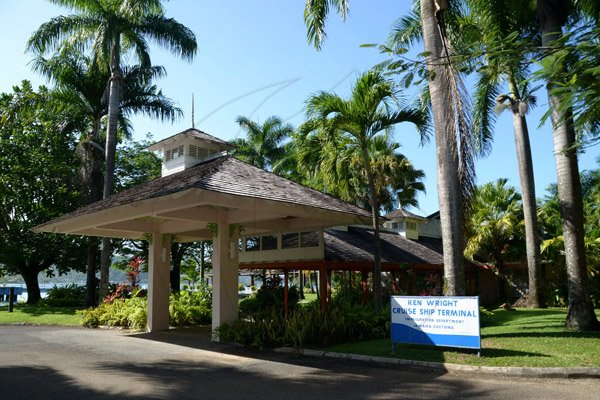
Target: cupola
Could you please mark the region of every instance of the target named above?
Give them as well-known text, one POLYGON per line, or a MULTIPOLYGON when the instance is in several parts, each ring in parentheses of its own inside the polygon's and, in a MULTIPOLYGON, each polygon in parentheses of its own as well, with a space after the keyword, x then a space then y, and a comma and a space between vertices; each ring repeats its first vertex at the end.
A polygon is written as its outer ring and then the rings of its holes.
POLYGON ((148 147, 147 150, 161 152, 163 156, 162 171, 161 175, 164 177, 184 170, 200 163, 226 154, 235 147, 233 145, 220 139, 194 128, 190 128, 160 141, 148 147))
POLYGON ((402 209, 399 209, 386 215, 385 218, 389 220, 384 223, 384 228, 394 231, 408 239, 417 240, 419 239, 419 230, 420 226, 426 219, 422 217, 402 209))

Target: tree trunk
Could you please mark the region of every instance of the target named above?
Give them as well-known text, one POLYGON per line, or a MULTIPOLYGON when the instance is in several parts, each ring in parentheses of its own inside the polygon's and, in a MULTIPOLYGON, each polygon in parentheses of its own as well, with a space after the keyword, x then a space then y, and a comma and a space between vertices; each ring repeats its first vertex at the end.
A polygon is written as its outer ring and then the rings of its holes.
POLYGON ((427 58, 428 70, 432 74, 429 79, 429 86, 435 129, 438 189, 438 195, 443 245, 444 273, 444 294, 452 296, 465 294, 464 258, 463 260, 464 245, 462 197, 460 187, 458 171, 459 163, 457 145, 453 127, 456 119, 452 107, 450 76, 452 72, 450 66, 443 65, 443 44, 436 16, 434 0, 421 0, 421 17, 425 49, 429 54, 427 58))
POLYGON ((204 258, 205 254, 205 242, 201 240, 200 269, 200 277, 201 283, 203 286, 207 283, 204 282, 205 276, 205 262, 204 258))
MULTIPOLYGON (((104 188, 103 195, 105 199, 109 197, 113 194, 117 137, 118 115, 119 117, 122 86, 122 72, 120 66, 120 55, 118 37, 113 44, 111 51, 111 74, 108 109, 108 121, 105 150, 105 165, 104 188)), ((110 239, 103 237, 102 244, 101 267, 100 292, 100 298, 104 298, 108 292, 109 276, 111 253, 110 239)))
POLYGON ((34 305, 38 303, 41 299, 41 294, 38 279, 39 269, 29 267, 26 265, 19 268, 19 271, 23 278, 25 282, 28 294, 28 298, 26 303, 30 305, 34 305))
MULTIPOLYGON (((91 134, 85 143, 83 148, 82 165, 82 181, 84 190, 86 195, 84 200, 86 204, 91 204, 101 199, 101 169, 100 158, 97 154, 99 150, 94 146, 98 143, 100 124, 100 118, 95 118, 91 134)), ((86 307, 93 307, 97 305, 96 290, 96 270, 98 255, 98 243, 96 238, 89 237, 88 242, 86 276, 86 307)))
POLYGON ((175 293, 179 293, 181 284, 181 264, 185 250, 182 244, 178 243, 172 243, 171 248, 171 260, 174 268, 170 272, 170 280, 171 292, 175 293))
MULTIPOLYGON (((543 307, 544 303, 539 288, 541 281, 541 264, 539 230, 537 215, 537 206, 535 194, 535 188, 534 173, 532 163, 532 157, 526 117, 520 113, 519 108, 520 99, 516 99, 512 107, 515 143, 518 163, 525 226, 526 242, 526 256, 527 260, 529 288, 527 300, 527 304, 529 308, 538 308, 543 307)), ((511 83, 511 90, 513 94, 517 95, 516 85, 511 83)))
MULTIPOLYGON (((587 268, 584 243, 583 214, 583 200, 576 149, 576 139, 574 127, 572 121, 572 113, 560 114, 562 99, 552 93, 555 83, 551 78, 547 78, 547 88, 551 111, 555 160, 557 171, 558 194, 561 211, 568 281, 569 307, 565 326, 570 329, 583 330, 591 330, 600 329, 600 324, 595 314, 589 295, 587 277, 587 268)), ((538 5, 542 35, 542 44, 544 48, 552 47, 553 42, 562 35, 562 26, 566 21, 566 1, 548 1, 538 0, 538 5)))
POLYGON ((98 251, 98 245, 97 238, 93 237, 89 237, 88 240, 87 259, 86 276, 86 296, 85 307, 94 307, 97 305, 96 290, 96 267, 98 251))
POLYGON ((373 175, 371 167, 369 154, 365 142, 361 146, 363 161, 367 177, 369 189, 370 204, 372 209, 372 223, 374 231, 374 259, 373 282, 376 310, 380 311, 382 307, 382 285, 381 254, 380 225, 379 227, 379 208, 373 175))
POLYGON ((300 299, 303 300, 305 299, 304 290, 304 274, 303 270, 299 270, 299 291, 300 299))

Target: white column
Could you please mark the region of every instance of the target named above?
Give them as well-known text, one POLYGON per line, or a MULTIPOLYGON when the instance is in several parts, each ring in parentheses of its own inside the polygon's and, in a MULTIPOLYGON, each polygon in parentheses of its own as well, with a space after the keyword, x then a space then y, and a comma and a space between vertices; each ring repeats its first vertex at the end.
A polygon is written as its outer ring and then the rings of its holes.
POLYGON ((171 240, 170 235, 164 235, 160 233, 154 232, 152 236, 152 241, 149 247, 148 300, 147 330, 150 332, 161 330, 167 330, 169 327, 169 305, 170 283, 170 256, 171 240))
POLYGON ((217 232, 216 237, 213 237, 213 258, 212 262, 213 272, 213 287, 212 292, 213 302, 212 319, 213 337, 215 341, 219 340, 215 332, 216 328, 225 323, 230 323, 238 320, 238 285, 239 261, 238 240, 239 236, 237 232, 232 232, 230 237, 230 224, 219 223, 217 226, 217 232))

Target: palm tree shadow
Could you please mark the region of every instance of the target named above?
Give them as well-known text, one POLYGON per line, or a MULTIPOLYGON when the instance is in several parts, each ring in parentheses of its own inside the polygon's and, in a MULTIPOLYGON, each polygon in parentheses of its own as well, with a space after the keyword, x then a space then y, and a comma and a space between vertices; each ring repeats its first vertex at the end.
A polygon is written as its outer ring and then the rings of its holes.
POLYGON ((515 350, 501 349, 488 348, 484 348, 481 352, 482 356, 486 358, 497 358, 520 357, 551 357, 546 354, 534 352, 528 352, 515 350))

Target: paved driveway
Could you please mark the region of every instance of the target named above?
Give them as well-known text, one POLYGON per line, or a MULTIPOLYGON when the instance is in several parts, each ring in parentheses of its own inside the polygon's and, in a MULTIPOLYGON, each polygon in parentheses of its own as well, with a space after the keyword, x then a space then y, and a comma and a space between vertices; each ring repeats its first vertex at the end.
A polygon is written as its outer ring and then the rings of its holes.
POLYGON ((119 331, 52 327, 0 326, 0 399, 271 399, 474 399, 600 399, 600 382, 596 380, 522 380, 473 376, 469 377, 400 369, 356 362, 265 353, 210 344, 207 331, 191 330, 163 333, 130 335, 119 331))

